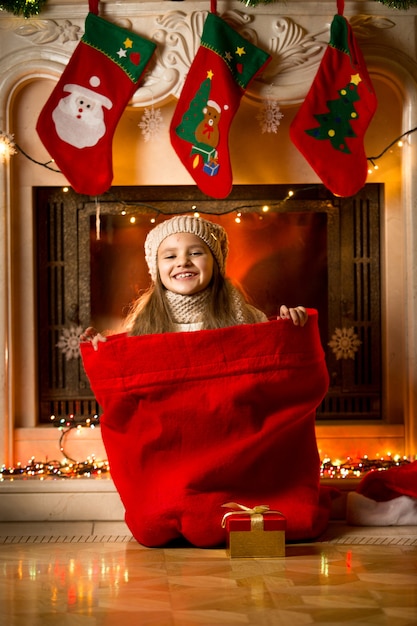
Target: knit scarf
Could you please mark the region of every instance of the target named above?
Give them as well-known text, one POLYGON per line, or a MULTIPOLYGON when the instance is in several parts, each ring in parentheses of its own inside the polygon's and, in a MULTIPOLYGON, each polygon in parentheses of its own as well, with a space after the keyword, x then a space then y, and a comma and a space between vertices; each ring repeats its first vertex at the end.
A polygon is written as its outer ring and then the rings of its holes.
MULTIPOLYGON (((206 289, 193 295, 185 295, 176 293, 169 291, 165 292, 167 302, 174 322, 178 324, 188 324, 201 322, 210 297, 210 288, 206 289)), ((239 291, 235 287, 231 287, 232 309, 239 324, 251 323, 258 321, 256 316, 252 307, 248 307, 239 291)))
POLYGON ((207 306, 210 295, 210 289, 206 289, 193 295, 186 295, 175 293, 171 291, 166 291, 165 293, 168 306, 174 322, 178 324, 182 324, 197 323, 202 321, 203 313, 207 306))

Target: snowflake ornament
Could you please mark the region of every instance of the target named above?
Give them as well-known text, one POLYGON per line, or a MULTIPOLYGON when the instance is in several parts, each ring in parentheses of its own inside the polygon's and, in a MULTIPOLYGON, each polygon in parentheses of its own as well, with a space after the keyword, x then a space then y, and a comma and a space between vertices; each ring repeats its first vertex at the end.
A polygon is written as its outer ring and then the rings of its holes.
POLYGON ((82 333, 82 327, 73 325, 68 328, 64 328, 57 344, 56 343, 56 347, 60 348, 61 352, 65 355, 66 360, 76 359, 80 357, 80 337, 82 333))
POLYGON ((280 125, 280 122, 284 115, 281 111, 277 101, 272 99, 267 98, 263 100, 262 107, 256 117, 260 124, 261 129, 263 133, 277 133, 278 126, 280 125))
POLYGON ((358 335, 354 333, 354 327, 349 328, 335 329, 335 332, 332 336, 332 340, 328 343, 336 357, 337 360, 342 359, 354 359, 359 347, 362 343, 358 338, 358 335))
POLYGON ((157 137, 161 130, 163 120, 162 115, 160 109, 155 109, 152 107, 151 109, 145 108, 141 121, 138 125, 141 129, 141 131, 144 136, 145 142, 152 140, 157 137))

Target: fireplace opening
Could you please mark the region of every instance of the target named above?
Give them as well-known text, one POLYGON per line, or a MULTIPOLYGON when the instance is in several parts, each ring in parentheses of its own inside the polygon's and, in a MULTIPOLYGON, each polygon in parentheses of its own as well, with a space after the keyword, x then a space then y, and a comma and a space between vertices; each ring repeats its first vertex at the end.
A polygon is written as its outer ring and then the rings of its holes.
POLYGON ((380 224, 382 188, 371 183, 353 198, 336 198, 321 185, 295 186, 291 197, 284 185, 236 186, 226 201, 210 200, 193 187, 157 187, 113 188, 97 201, 55 188, 39 188, 35 190, 37 225, 38 327, 39 423, 50 423, 51 417, 88 416, 100 411, 90 388, 79 357, 78 340, 81 329, 91 324, 102 330, 118 330, 131 301, 150 284, 142 246, 147 233, 157 222, 172 214, 196 211, 226 228, 230 242, 228 273, 232 280, 242 286, 253 303, 273 319, 282 303, 292 306, 301 304, 318 310, 320 331, 330 376, 330 389, 317 414, 317 420, 382 420, 381 359, 380 224))

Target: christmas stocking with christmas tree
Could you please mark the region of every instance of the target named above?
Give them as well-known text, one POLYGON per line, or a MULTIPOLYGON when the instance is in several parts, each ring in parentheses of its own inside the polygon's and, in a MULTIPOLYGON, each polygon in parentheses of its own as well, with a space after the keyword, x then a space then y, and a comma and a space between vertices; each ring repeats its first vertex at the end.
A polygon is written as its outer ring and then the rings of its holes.
POLYGON ((230 193, 232 186, 232 175, 228 143, 229 129, 242 97, 250 81, 261 72, 270 60, 270 56, 237 33, 223 20, 211 11, 205 21, 199 49, 189 71, 172 119, 170 130, 171 143, 180 159, 195 181, 200 190, 207 195, 216 198, 224 198, 230 193))
POLYGON ((375 112, 377 105, 376 96, 361 52, 357 44, 350 25, 343 15, 344 1, 338 0, 338 14, 334 16, 331 26, 330 40, 312 85, 290 128, 290 137, 328 189, 336 195, 346 197, 356 194, 364 185, 366 181, 368 168, 363 142, 365 132, 375 112))
POLYGON ((47 150, 76 192, 89 195, 103 194, 110 186, 113 178, 112 155, 112 141, 116 126, 129 100, 137 88, 140 79, 157 45, 140 36, 98 17, 98 0, 90 0, 84 34, 61 77, 41 112, 37 124, 37 132, 47 150))

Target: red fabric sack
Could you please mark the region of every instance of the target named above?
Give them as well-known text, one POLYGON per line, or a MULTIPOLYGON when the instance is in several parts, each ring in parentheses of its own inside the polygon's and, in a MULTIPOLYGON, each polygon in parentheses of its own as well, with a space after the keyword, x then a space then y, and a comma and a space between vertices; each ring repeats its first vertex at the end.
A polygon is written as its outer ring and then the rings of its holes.
POLYGON ((286 319, 214 330, 133 337, 118 335, 111 337, 95 351, 89 343, 81 346, 84 366, 97 400, 105 411, 100 422, 112 477, 126 510, 125 520, 135 539, 145 546, 157 547, 181 537, 197 547, 212 547, 226 544, 226 531, 221 525, 224 510, 221 505, 230 501, 240 502, 250 507, 265 503, 287 517, 287 540, 314 539, 326 528, 330 506, 326 492, 320 491, 319 478, 320 463, 315 436, 315 410, 327 392, 328 376, 319 335, 316 311, 310 309, 308 323, 302 329, 286 319))

